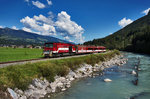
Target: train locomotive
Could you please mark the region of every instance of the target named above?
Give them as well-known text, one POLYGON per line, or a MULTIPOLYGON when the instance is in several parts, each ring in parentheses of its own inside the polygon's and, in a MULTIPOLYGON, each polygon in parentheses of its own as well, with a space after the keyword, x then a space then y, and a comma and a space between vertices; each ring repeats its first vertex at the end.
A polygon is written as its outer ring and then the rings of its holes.
POLYGON ((43 53, 45 57, 49 57, 62 56, 68 55, 81 54, 92 53, 96 53, 105 52, 106 50, 107 49, 103 46, 91 46, 77 45, 69 43, 53 42, 54 43, 50 42, 48 42, 44 44, 44 49, 43 53))

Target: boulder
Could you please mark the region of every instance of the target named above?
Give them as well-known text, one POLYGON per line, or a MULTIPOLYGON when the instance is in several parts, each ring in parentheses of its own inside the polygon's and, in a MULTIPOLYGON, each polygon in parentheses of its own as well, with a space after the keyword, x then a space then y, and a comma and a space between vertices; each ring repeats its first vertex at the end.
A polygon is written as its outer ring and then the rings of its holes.
POLYGON ((23 91, 18 89, 17 91, 16 89, 16 93, 20 95, 23 95, 23 91))
POLYGON ((50 98, 50 95, 48 95, 48 98, 50 98))
POLYGON ((67 85, 64 87, 68 88, 72 86, 70 84, 65 84, 67 85))
POLYGON ((77 74, 76 76, 76 73, 71 70, 68 75, 73 76, 71 77, 76 78, 77 74))
POLYGON ((70 77, 69 80, 72 81, 75 79, 72 77, 70 77))
POLYGON ((141 71, 140 67, 139 69, 138 67, 138 71, 141 71))
POLYGON ((35 87, 31 84, 27 87, 30 89, 35 89, 35 87))
POLYGON ((61 90, 61 91, 65 91, 67 89, 64 88, 62 89, 61 90))
POLYGON ((18 99, 17 93, 15 93, 12 89, 8 88, 7 89, 8 92, 12 98, 13 99, 18 99))
POLYGON ((52 89, 52 93, 54 93, 56 90, 57 85, 54 81, 53 83, 50 83, 50 88, 52 89))
POLYGON ((132 74, 135 75, 136 75, 136 73, 133 69, 132 74))
POLYGON ((52 89, 48 87, 47 86, 46 91, 47 93, 51 93, 52 91, 52 89))
POLYGON ((63 83, 62 82, 58 82, 57 85, 57 87, 62 87, 63 85, 63 83))
POLYGON ((104 79, 105 82, 111 82, 112 80, 108 78, 104 79))
POLYGON ((43 86, 40 81, 41 80, 35 79, 34 79, 32 83, 33 85, 34 86, 40 89, 44 88, 43 87, 43 86))
POLYGON ((46 95, 46 90, 38 90, 34 91, 33 95, 43 95, 41 96, 46 95))
POLYGON ((27 97, 26 96, 22 96, 18 99, 27 99, 27 97))
POLYGON ((29 94, 31 95, 27 98, 32 99, 38 99, 45 96, 47 94, 46 90, 42 89, 43 90, 36 90, 31 93, 33 94, 29 94))
POLYGON ((28 89, 30 90, 27 90, 24 92, 25 96, 29 97, 33 94, 33 90, 32 89, 28 89))

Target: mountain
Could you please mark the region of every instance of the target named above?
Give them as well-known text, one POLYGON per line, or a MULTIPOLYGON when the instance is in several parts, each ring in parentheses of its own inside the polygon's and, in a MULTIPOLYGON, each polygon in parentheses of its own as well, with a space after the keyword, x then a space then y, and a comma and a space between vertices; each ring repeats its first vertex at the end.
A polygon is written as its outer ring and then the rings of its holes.
POLYGON ((46 42, 61 42, 70 43, 70 42, 56 38, 55 37, 47 36, 40 35, 33 33, 28 32, 21 30, 16 30, 8 28, 0 28, 0 45, 30 45, 28 44, 33 45, 42 45, 46 42))
POLYGON ((106 37, 105 38, 95 39, 92 41, 85 42, 84 45, 100 45, 105 46, 110 49, 116 49, 135 52, 141 53, 145 53, 150 54, 150 13, 149 11, 148 15, 147 15, 143 17, 138 19, 132 23, 128 25, 120 30, 114 33, 113 34, 106 37))

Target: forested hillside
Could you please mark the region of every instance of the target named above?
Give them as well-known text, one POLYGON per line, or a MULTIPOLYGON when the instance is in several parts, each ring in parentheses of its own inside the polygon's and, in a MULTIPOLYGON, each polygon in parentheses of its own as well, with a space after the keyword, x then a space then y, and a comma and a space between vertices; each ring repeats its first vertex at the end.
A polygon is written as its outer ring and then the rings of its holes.
POLYGON ((86 45, 101 45, 105 46, 110 49, 116 49, 130 51, 142 53, 146 53, 150 54, 150 13, 149 11, 148 15, 145 16, 139 19, 128 25, 122 29, 104 38, 98 39, 94 39, 93 41, 89 41, 84 43, 86 45))

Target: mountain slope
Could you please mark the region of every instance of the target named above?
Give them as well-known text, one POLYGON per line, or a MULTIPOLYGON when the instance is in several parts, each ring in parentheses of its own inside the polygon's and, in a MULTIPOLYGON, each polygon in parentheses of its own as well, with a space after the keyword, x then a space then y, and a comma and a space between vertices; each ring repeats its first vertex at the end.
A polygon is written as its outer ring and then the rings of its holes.
POLYGON ((42 45, 46 42, 64 42, 69 43, 68 41, 62 40, 54 37, 48 36, 39 35, 34 33, 27 32, 22 30, 15 30, 8 28, 0 28, 0 45, 26 45, 30 44, 35 45, 42 45))
POLYGON ((139 19, 128 25, 122 29, 118 31, 113 34, 101 39, 94 39, 93 41, 89 41, 84 43, 86 45, 101 45, 105 46, 110 49, 116 49, 130 51, 142 53, 146 53, 150 54, 150 11, 149 14, 139 19))

